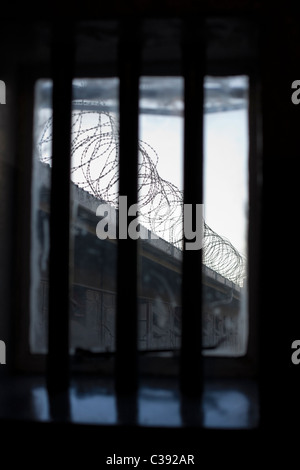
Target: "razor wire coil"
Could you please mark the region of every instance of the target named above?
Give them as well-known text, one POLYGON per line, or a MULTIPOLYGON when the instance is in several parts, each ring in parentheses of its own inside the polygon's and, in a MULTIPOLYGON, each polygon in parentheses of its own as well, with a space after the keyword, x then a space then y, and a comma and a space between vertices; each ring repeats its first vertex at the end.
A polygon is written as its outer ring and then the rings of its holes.
MULTIPOLYGON (((76 103, 77 107, 82 108, 72 112, 71 138, 71 179, 77 186, 91 194, 96 198, 118 209, 119 151, 119 132, 116 118, 110 113, 104 110, 85 110, 83 101, 76 103)), ((138 145, 139 156, 138 167, 138 208, 139 222, 158 236, 164 239, 178 248, 182 249, 184 239, 183 232, 183 191, 173 184, 160 176, 157 168, 159 157, 156 151, 149 143, 139 140, 138 145)), ((246 260, 229 241, 212 230, 204 221, 202 257, 203 264, 238 285, 242 285, 246 270, 246 260)), ((38 152, 41 162, 51 165, 52 116, 45 123, 38 144, 38 152)))

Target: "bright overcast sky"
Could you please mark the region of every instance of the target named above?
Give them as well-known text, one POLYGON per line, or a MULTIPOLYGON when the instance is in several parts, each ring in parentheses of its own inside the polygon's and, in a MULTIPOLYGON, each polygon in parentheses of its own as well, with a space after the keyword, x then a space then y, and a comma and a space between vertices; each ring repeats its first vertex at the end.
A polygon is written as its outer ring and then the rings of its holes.
MULTIPOLYGON (((248 150, 247 127, 247 110, 238 110, 205 114, 204 123, 204 201, 205 221, 212 229, 222 236, 228 238, 231 242, 241 253, 246 254, 246 244, 245 237, 247 225, 247 172, 248 150)), ((154 147, 159 157, 158 170, 161 177, 182 188, 183 175, 182 171, 183 155, 183 119, 176 116, 169 117, 161 116, 141 115, 140 120, 140 138, 154 147)))
MULTIPOLYGON (((206 223, 215 231, 222 236, 228 238, 231 242, 242 254, 247 254, 245 236, 247 229, 248 177, 247 165, 248 159, 247 109, 241 110, 208 113, 204 115, 204 211, 206 223)), ((140 114, 140 139, 146 142, 154 148, 159 157, 157 169, 161 177, 171 182, 181 189, 183 181, 183 118, 177 115, 167 116, 148 114, 140 114)), ((177 83, 177 94, 172 102, 172 93, 168 96, 169 79, 166 78, 159 83, 167 88, 158 87, 154 79, 152 91, 159 90, 158 97, 149 98, 145 103, 145 107, 160 105, 176 110, 183 106, 180 96, 180 88, 177 83), (164 93, 166 93, 166 101, 164 101, 164 93)), ((94 80, 86 80, 88 91, 93 83, 102 88, 111 87, 117 100, 117 81, 113 79, 98 79, 98 82, 94 80)), ((49 108, 40 110, 39 118, 42 128, 50 112, 49 108)), ((244 80, 238 77, 232 77, 230 84, 235 86, 243 84, 244 80)), ((216 86, 213 80, 207 83, 208 88, 216 86)), ((40 135, 41 130, 37 122, 36 132, 40 135)), ((41 81, 40 85, 47 84, 48 88, 50 82, 41 81)), ((147 87, 152 86, 148 78, 147 87)), ((37 106, 41 105, 38 98, 37 106)), ((50 95, 47 99, 50 105, 50 95)), ((49 147, 44 146, 44 152, 49 147)))

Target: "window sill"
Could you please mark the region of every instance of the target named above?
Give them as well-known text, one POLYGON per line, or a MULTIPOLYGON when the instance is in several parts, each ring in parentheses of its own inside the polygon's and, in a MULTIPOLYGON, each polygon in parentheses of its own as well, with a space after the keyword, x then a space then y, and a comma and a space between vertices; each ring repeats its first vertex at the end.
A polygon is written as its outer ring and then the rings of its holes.
POLYGON ((101 379, 93 377, 77 377, 72 379, 69 393, 58 395, 49 400, 44 378, 39 376, 2 377, 2 386, 0 392, 0 420, 13 420, 45 422, 60 422, 109 426, 130 425, 144 427, 176 428, 187 427, 199 427, 207 429, 254 429, 258 427, 259 418, 258 392, 256 382, 245 380, 223 380, 215 381, 207 380, 204 390, 202 406, 196 402, 181 397, 173 381, 168 379, 157 382, 153 379, 141 383, 136 400, 128 397, 117 398, 113 388, 113 382, 109 379, 101 379))

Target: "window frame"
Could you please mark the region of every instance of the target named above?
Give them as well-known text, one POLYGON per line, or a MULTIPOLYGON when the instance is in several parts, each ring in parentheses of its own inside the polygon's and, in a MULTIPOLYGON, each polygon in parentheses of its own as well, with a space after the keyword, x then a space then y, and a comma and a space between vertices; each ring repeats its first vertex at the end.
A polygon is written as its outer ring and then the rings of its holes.
MULTIPOLYGON (((258 363, 259 351, 258 344, 259 318, 259 304, 258 294, 259 284, 260 242, 259 236, 260 230, 261 152, 260 91, 260 80, 258 68, 254 56, 253 61, 249 60, 241 63, 234 62, 207 63, 207 75, 223 76, 243 74, 249 77, 249 194, 248 267, 248 300, 249 334, 248 348, 245 356, 238 358, 209 356, 203 357, 204 369, 204 377, 211 378, 256 377, 258 373, 258 363)), ((18 89, 20 107, 18 113, 18 129, 20 138, 18 145, 18 157, 20 172, 17 188, 18 200, 18 219, 24 229, 22 238, 16 233, 17 257, 21 262, 16 266, 18 274, 17 278, 19 295, 16 302, 14 334, 16 338, 15 363, 15 369, 24 372, 44 372, 46 367, 46 356, 30 353, 29 346, 30 300, 29 296, 30 288, 30 247, 32 164, 32 140, 33 130, 34 84, 37 79, 49 77, 50 71, 48 67, 38 65, 31 68, 21 67, 20 73, 21 79, 18 89)), ((159 376, 165 374, 177 377, 179 369, 177 353, 165 354, 162 358, 155 354, 149 356, 143 352, 139 360, 141 369, 151 375, 159 376)), ((99 75, 99 69, 92 64, 87 63, 83 65, 76 65, 76 78, 94 77, 99 78, 112 76, 112 72, 104 69, 99 75)), ((108 367, 107 358, 99 358, 99 370, 114 374, 114 358, 110 359, 108 367)), ((157 71, 144 70, 143 75, 147 72, 147 76, 164 76, 163 70, 157 71)), ((168 75, 179 76, 177 71, 168 75)), ((161 65, 157 68, 165 69, 161 65)))

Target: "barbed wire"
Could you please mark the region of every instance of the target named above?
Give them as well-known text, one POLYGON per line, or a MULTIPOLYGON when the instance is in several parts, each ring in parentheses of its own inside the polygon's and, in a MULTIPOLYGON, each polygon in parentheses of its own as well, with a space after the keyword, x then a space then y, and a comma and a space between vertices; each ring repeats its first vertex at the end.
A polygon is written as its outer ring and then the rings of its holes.
MULTIPOLYGON (((77 108, 83 108, 72 112, 71 143, 71 179, 77 186, 103 201, 118 209, 119 153, 119 131, 116 118, 109 111, 85 110, 85 102, 77 102, 77 108)), ((184 206, 183 193, 177 186, 161 177, 157 168, 159 157, 156 151, 149 143, 139 140, 138 145, 139 156, 138 167, 138 206, 139 222, 158 236, 164 239, 178 248, 182 249, 184 239, 183 232, 183 210, 184 206)), ((230 242, 213 231, 204 221, 203 244, 202 256, 203 264, 237 284, 242 285, 246 270, 246 260, 230 242)), ((40 160, 44 163, 51 165, 52 116, 46 122, 38 143, 38 151, 40 160)))

